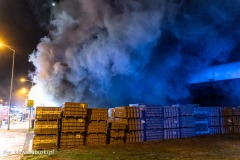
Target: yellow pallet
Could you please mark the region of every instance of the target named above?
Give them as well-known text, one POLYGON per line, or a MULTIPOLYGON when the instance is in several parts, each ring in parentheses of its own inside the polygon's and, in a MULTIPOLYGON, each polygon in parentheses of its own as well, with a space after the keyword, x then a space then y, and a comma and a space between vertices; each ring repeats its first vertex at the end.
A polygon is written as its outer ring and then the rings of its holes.
POLYGON ((132 107, 125 106, 121 107, 115 107, 115 108, 111 110, 111 117, 122 118, 141 118, 142 116, 142 109, 141 111, 140 107, 132 107))
POLYGON ((125 131, 123 130, 111 130, 110 133, 110 137, 116 137, 114 138, 121 137, 125 137, 126 135, 125 131))
POLYGON ((87 103, 77 102, 65 102, 64 107, 67 108, 80 108, 87 109, 88 105, 87 103))
POLYGON ((79 146, 84 145, 85 141, 85 137, 84 134, 76 133, 61 133, 60 144, 60 148, 70 148, 79 146))
POLYGON ((77 117, 85 117, 87 116, 87 112, 88 104, 79 102, 65 102, 65 104, 63 106, 62 110, 63 116, 68 117, 72 117, 70 116, 77 117))
POLYGON ((112 138, 111 136, 110 141, 109 143, 112 144, 121 144, 125 143, 125 138, 112 138))
POLYGON ((35 127, 34 134, 57 134, 58 132, 58 121, 35 121, 35 127))
POLYGON ((104 134, 97 134, 99 135, 95 134, 97 135, 88 135, 86 138, 86 143, 84 144, 89 145, 105 145, 107 142, 107 136, 104 134))
POLYGON ((126 123, 114 122, 110 122, 109 124, 111 129, 114 130, 123 130, 127 129, 127 124, 126 123))
POLYGON ((39 106, 37 107, 36 108, 36 116, 35 118, 39 120, 56 120, 60 118, 61 110, 61 108, 59 107, 43 107, 39 106))
POLYGON ((142 131, 134 131, 136 132, 131 132, 126 135, 126 143, 132 143, 143 142, 144 140, 144 132, 142 131))
POLYGON ((62 118, 61 131, 62 132, 85 132, 86 130, 86 123, 85 119, 76 119, 62 118))
POLYGON ((106 121, 108 118, 108 109, 102 108, 89 108, 87 112, 88 112, 88 119, 91 120, 100 120, 98 121, 102 120, 106 121))
POLYGON ((57 135, 35 135, 33 138, 33 144, 32 148, 35 150, 44 149, 53 149, 57 147, 57 135))

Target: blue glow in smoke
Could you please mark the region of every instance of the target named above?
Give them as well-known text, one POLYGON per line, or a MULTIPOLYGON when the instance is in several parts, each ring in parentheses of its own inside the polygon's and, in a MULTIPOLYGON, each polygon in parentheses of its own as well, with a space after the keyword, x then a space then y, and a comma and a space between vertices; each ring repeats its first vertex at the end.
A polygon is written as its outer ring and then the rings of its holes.
POLYGON ((189 83, 199 83, 203 82, 216 81, 227 80, 240 78, 240 62, 234 62, 236 63, 232 63, 215 66, 210 67, 203 69, 200 71, 193 74, 189 79, 189 83))
MULTIPOLYGON (((72 1, 62 0, 55 8, 53 12, 55 18, 51 23, 56 29, 50 32, 51 38, 44 38, 38 46, 38 50, 30 58, 36 67, 36 80, 45 86, 45 90, 58 101, 66 101, 70 99, 76 101, 84 101, 93 106, 110 106, 121 105, 138 102, 164 104, 187 99, 191 96, 189 89, 189 83, 195 83, 212 80, 220 80, 237 78, 240 74, 235 68, 240 68, 239 64, 216 66, 218 64, 223 64, 235 61, 240 61, 240 43, 240 1, 230 0, 219 0, 203 1, 199 0, 189 1, 164 0, 160 1, 152 0, 143 1, 127 0, 119 1, 115 0, 107 1, 94 0, 72 1), (59 61, 69 65, 66 67, 59 66, 59 61), (214 74, 210 67, 214 65, 214 74)), ((235 84, 225 86, 219 86, 237 93, 235 84)))

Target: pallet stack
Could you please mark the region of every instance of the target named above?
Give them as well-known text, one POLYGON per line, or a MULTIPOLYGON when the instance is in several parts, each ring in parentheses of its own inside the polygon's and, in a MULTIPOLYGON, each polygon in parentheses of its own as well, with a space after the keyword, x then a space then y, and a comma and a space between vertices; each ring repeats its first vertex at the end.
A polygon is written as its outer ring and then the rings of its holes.
POLYGON ((109 122, 108 125, 108 129, 109 133, 108 131, 109 139, 108 137, 109 141, 108 139, 109 144, 118 144, 125 143, 126 141, 126 135, 127 125, 123 123, 115 122, 109 122))
POLYGON ((220 107, 221 121, 220 119, 221 127, 221 133, 224 134, 229 134, 234 133, 234 129, 233 116, 233 108, 229 107, 222 107, 221 109, 220 107))
POLYGON ((143 112, 143 119, 145 123, 144 127, 145 137, 145 141, 161 140, 164 138, 163 135, 163 124, 164 120, 163 113, 163 107, 159 105, 138 105, 142 108, 143 112))
POLYGON ((142 112, 140 108, 141 107, 134 107, 124 106, 122 107, 115 107, 114 112, 114 121, 119 123, 123 123, 127 125, 126 138, 126 143, 144 142, 144 128, 142 122, 142 112))
POLYGON ((194 119, 195 131, 195 135, 204 135, 209 134, 208 121, 208 113, 206 109, 201 107, 197 107, 199 108, 194 108, 194 119))
POLYGON ((233 117, 233 121, 234 129, 234 133, 240 133, 240 107, 236 107, 238 108, 233 108, 233 115, 232 113, 233 117))
POLYGON ((180 138, 180 123, 179 110, 179 106, 167 106, 163 108, 164 124, 164 139, 173 139, 180 138))
POLYGON ((180 108, 180 137, 183 138, 193 137, 195 136, 195 132, 194 117, 194 108, 198 107, 195 105, 181 105, 180 108))
POLYGON ((88 105, 85 103, 69 102, 65 102, 65 103, 62 109, 61 126, 60 149, 61 148, 70 148, 79 146, 85 144, 86 122, 87 112, 88 105))
POLYGON ((87 114, 88 112, 87 125, 86 143, 86 145, 105 145, 107 142, 107 127, 108 113, 108 109, 102 108, 89 108, 87 114))
POLYGON ((208 116, 208 120, 209 134, 221 134, 221 125, 220 121, 221 123, 220 111, 219 107, 202 107, 203 110, 204 108, 207 112, 208 116))
POLYGON ((32 145, 33 150, 44 150, 53 149, 57 148, 58 137, 59 125, 60 116, 61 108, 59 107, 36 107, 36 115, 35 120, 36 118, 35 125, 34 135, 33 142, 33 147, 32 145))

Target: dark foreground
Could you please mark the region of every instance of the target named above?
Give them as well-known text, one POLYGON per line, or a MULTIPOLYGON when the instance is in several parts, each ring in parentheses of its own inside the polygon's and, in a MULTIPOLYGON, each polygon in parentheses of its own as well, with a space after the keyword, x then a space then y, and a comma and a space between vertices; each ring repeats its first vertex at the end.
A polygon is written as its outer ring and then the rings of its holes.
POLYGON ((192 160, 192 159, 196 160, 217 159, 215 160, 225 159, 229 160, 236 159, 240 159, 240 134, 238 135, 221 135, 194 137, 195 138, 184 139, 166 140, 149 142, 130 144, 107 145, 103 146, 83 146, 73 149, 55 151, 54 155, 49 156, 45 155, 25 155, 21 160, 36 160, 40 159, 49 160, 115 160, 147 160, 157 159, 162 160, 171 159, 183 160, 187 159, 192 160))

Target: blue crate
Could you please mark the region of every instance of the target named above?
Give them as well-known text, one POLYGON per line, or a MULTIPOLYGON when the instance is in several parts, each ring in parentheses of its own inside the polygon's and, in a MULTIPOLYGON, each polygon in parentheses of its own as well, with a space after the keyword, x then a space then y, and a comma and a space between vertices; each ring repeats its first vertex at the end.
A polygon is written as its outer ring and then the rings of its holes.
POLYGON ((217 127, 215 126, 221 126, 221 124, 220 117, 208 117, 208 126, 210 126, 215 127, 213 126, 217 127))
POLYGON ((220 108, 218 107, 202 107, 203 109, 207 111, 207 116, 210 117, 219 117, 220 115, 220 108))
POLYGON ((195 134, 196 136, 199 135, 209 135, 210 133, 210 131, 208 127, 206 130, 202 130, 198 131, 200 130, 195 130, 195 134))
POLYGON ((180 129, 164 129, 164 139, 175 139, 180 138, 180 129))
POLYGON ((195 135, 195 128, 182 128, 181 131, 181 138, 185 138, 194 137, 195 135))
POLYGON ((209 134, 213 134, 211 135, 217 134, 221 134, 221 127, 209 127, 209 134))
POLYGON ((180 117, 180 126, 181 128, 190 127, 194 127, 195 126, 194 121, 194 117, 192 116, 182 116, 184 117, 180 117))
POLYGON ((179 117, 167 117, 169 118, 164 118, 164 128, 179 128, 180 126, 179 117))

